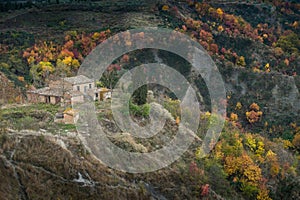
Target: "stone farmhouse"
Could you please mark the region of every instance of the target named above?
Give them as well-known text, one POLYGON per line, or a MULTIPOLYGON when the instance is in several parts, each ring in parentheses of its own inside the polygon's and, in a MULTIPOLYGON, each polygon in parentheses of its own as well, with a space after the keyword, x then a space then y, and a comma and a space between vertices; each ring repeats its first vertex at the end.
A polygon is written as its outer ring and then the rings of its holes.
POLYGON ((95 100, 103 100, 110 97, 110 90, 104 88, 100 88, 95 87, 95 81, 83 75, 79 75, 77 76, 64 78, 54 81, 50 81, 49 86, 47 87, 27 91, 27 96, 28 102, 35 103, 45 103, 56 104, 61 103, 70 104, 84 101, 84 94, 88 94, 90 96, 95 100))

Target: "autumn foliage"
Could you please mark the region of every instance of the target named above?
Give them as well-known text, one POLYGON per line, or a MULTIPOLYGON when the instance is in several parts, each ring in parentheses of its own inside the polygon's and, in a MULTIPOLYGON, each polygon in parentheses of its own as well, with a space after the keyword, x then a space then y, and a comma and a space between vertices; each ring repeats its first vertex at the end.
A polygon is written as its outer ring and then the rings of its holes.
POLYGON ((23 53, 23 57, 31 69, 30 70, 32 75, 35 76, 35 80, 41 79, 41 82, 45 81, 45 77, 52 73, 58 68, 61 74, 62 70, 67 76, 75 73, 78 69, 85 56, 87 56, 95 47, 106 39, 110 33, 110 29, 105 31, 97 32, 87 34, 83 33, 80 34, 75 31, 69 31, 66 35, 64 44, 60 45, 53 42, 52 41, 48 42, 45 41, 36 43, 33 47, 27 48, 23 53))
POLYGON ((251 104, 249 108, 250 108, 250 111, 247 111, 246 114, 247 119, 251 124, 256 122, 259 121, 263 113, 260 111, 260 107, 255 103, 254 103, 252 104, 251 104))

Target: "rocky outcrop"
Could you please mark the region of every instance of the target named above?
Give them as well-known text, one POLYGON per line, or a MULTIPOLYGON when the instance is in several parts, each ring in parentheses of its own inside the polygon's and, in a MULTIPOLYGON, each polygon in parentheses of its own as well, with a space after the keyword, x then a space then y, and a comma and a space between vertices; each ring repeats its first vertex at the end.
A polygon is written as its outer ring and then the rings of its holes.
POLYGON ((70 134, 65 137, 54 136, 49 134, 30 131, 23 131, 19 132, 11 131, 6 135, 1 135, 0 162, 1 179, 0 186, 0 193, 1 199, 97 199, 149 199, 150 195, 147 191, 143 191, 140 185, 124 178, 124 174, 116 172, 104 166, 90 154, 86 153, 80 141, 74 135, 70 134))

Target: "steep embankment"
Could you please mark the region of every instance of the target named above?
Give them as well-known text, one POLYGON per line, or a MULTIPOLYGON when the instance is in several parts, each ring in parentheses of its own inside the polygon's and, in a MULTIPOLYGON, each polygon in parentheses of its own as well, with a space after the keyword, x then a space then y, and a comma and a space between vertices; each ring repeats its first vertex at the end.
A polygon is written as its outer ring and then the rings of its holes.
POLYGON ((147 191, 143 191, 143 184, 133 182, 133 180, 126 179, 125 174, 118 173, 109 169, 101 164, 90 155, 86 153, 81 143, 75 135, 71 135, 63 137, 55 136, 51 134, 29 131, 21 131, 19 132, 11 132, 7 135, 1 135, 1 147, 0 168, 1 174, 0 195, 2 199, 99 199, 149 199, 150 195, 147 191))

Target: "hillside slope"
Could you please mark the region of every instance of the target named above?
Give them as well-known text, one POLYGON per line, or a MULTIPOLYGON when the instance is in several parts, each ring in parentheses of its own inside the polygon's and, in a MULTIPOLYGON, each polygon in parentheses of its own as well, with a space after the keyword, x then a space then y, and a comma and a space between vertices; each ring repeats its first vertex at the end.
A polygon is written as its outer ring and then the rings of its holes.
MULTIPOLYGON (((300 4, 295 1, 278 0, 274 1, 199 1, 193 0, 135 1, 113 0, 111 1, 54 1, 12 9, 0 13, 0 146, 0 179, 0 198, 9 199, 245 199, 250 200, 300 199, 300 164, 300 77, 300 4), (38 104, 34 105, 22 104, 27 89, 46 86, 52 78, 56 78, 63 73, 69 76, 75 75, 84 59, 96 46, 112 35, 122 31, 147 26, 157 26, 179 31, 191 37, 205 48, 216 64, 225 82, 227 101, 227 112, 226 121, 221 137, 211 141, 209 146, 213 147, 210 155, 202 158, 200 145, 208 125, 214 123, 215 117, 211 113, 209 94, 203 79, 193 72, 189 63, 178 56, 162 50, 143 49, 131 52, 116 61, 126 71, 143 63, 160 62, 172 67, 182 73, 202 95, 205 111, 199 116, 200 124, 196 140, 179 160, 165 168, 151 173, 141 174, 133 174, 120 172, 105 166, 89 153, 78 137, 75 126, 54 123, 54 115, 63 109, 57 106, 38 104)), ((168 121, 163 130, 158 136, 147 140, 134 138, 128 133, 123 133, 117 128, 108 104, 96 102, 96 106, 99 110, 98 120, 106 130, 114 144, 128 151, 147 152, 161 148, 166 142, 161 138, 171 138, 177 129, 177 123, 168 121)), ((162 102, 175 119, 180 116, 179 101, 166 97, 162 102)), ((143 107, 136 106, 134 119, 142 124, 147 123, 148 118, 143 115, 143 107)), ((163 90, 163 96, 172 97, 173 93, 163 90)), ((100 85, 109 86, 99 81, 100 85)))

